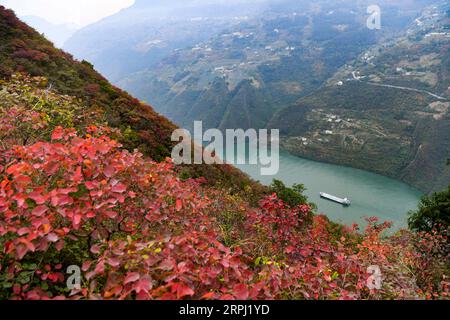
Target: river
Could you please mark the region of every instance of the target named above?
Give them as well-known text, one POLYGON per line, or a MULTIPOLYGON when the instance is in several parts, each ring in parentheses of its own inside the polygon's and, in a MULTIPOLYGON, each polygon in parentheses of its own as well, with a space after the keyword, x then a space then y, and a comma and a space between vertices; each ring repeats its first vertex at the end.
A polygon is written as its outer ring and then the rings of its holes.
POLYGON ((319 213, 325 214, 334 221, 350 225, 354 223, 365 225, 365 217, 378 217, 382 221, 393 221, 393 230, 407 227, 407 212, 418 207, 422 193, 402 182, 362 170, 312 161, 300 158, 285 152, 280 152, 280 169, 278 174, 274 176, 261 176, 259 166, 251 165, 235 165, 240 169, 267 186, 274 179, 282 180, 288 186, 295 184, 304 184, 307 189, 306 194, 312 202, 317 204, 319 213), (343 198, 347 197, 353 202, 349 208, 320 198, 319 192, 326 192, 343 198))

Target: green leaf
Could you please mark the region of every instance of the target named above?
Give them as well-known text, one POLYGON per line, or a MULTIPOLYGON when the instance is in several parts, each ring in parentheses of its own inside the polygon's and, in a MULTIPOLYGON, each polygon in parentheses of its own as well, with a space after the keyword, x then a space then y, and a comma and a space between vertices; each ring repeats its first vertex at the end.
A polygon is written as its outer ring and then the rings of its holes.
POLYGON ((33 271, 38 269, 38 268, 37 264, 33 263, 31 264, 25 264, 24 266, 25 270, 28 270, 33 271))
POLYGON ((13 285, 12 283, 8 282, 4 282, 3 284, 2 282, 2 286, 4 289, 8 289, 12 287, 13 285))

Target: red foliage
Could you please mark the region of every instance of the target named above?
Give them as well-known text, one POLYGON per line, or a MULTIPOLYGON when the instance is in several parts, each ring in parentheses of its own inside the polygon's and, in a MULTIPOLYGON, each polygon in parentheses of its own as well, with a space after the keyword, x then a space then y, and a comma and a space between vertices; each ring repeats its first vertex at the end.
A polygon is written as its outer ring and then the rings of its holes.
MULTIPOLYGON (((414 247, 408 234, 392 238, 384 238, 380 235, 389 225, 372 220, 363 236, 350 231, 342 231, 338 237, 324 216, 315 216, 312 225, 304 222, 311 214, 308 205, 290 208, 274 195, 262 200, 259 208, 255 208, 218 190, 202 186, 201 180, 181 181, 174 172, 171 160, 159 163, 146 159, 138 152, 130 153, 108 137, 109 129, 89 127, 85 137, 79 137, 75 131, 58 127, 52 134, 51 141, 0 149, 0 245, 3 249, 0 255, 0 276, 7 279, 11 289, 2 294, 11 299, 186 299, 340 299, 446 297, 448 288, 444 282, 441 293, 422 293, 410 271, 423 268, 423 279, 432 261, 428 252, 437 249, 442 242, 434 235, 422 236, 418 244, 420 248, 414 247), (79 263, 85 279, 81 287, 68 294, 57 289, 64 285, 64 270, 70 265, 79 263), (382 290, 367 289, 367 266, 380 265, 384 283, 382 290), (231 212, 241 220, 228 222, 235 229, 225 237, 224 228, 231 227, 224 222, 224 214, 231 212), (35 261, 32 280, 21 281, 30 261, 35 261)), ((7 116, 1 125, 8 130, 15 130, 7 116)))
POLYGON ((12 55, 16 58, 21 58, 35 61, 40 62, 45 62, 49 61, 49 56, 45 53, 37 50, 33 50, 19 49, 12 55))
POLYGON ((100 91, 100 86, 97 84, 87 84, 84 89, 87 95, 92 96, 96 96, 100 91))

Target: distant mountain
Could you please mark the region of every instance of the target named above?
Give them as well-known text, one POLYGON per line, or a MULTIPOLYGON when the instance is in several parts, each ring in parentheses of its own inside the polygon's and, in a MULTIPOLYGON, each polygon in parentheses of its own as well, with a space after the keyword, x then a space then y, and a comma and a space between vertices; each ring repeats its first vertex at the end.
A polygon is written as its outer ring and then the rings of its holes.
POLYGON ((239 127, 244 128, 265 127, 276 112, 287 107, 318 89, 340 68, 367 49, 401 30, 414 19, 421 5, 402 12, 396 5, 385 4, 383 16, 383 27, 381 31, 369 30, 366 25, 367 6, 364 2, 344 1, 335 2, 319 1, 312 3, 308 1, 283 1, 266 7, 263 13, 231 26, 207 40, 173 52, 153 66, 121 79, 117 84, 144 100, 151 101, 155 108, 182 126, 190 126, 194 120, 203 120, 206 126, 223 129, 239 127))
POLYGON ((22 16, 21 19, 40 33, 44 34, 46 38, 54 43, 57 48, 62 48, 66 40, 70 38, 77 30, 77 26, 73 25, 61 24, 53 24, 42 18, 34 16, 22 16))
POLYGON ((247 3, 243 1, 197 1, 193 0, 185 1, 148 1, 140 0, 130 7, 110 17, 106 18, 75 33, 65 44, 64 49, 72 53, 76 58, 90 60, 99 71, 113 81, 117 81, 130 74, 150 68, 175 49, 182 48, 207 39, 224 29, 260 12, 264 5, 255 8, 254 3, 247 3))

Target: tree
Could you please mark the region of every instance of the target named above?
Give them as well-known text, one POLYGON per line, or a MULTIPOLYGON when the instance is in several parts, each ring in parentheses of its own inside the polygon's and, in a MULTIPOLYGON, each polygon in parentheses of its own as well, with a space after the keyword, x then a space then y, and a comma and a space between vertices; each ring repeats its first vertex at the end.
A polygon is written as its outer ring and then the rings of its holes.
POLYGON ((308 198, 303 194, 306 190, 305 186, 301 184, 294 184, 292 188, 287 187, 282 181, 274 179, 270 187, 270 191, 277 194, 278 198, 282 200, 291 207, 295 207, 301 205, 308 204, 308 198))
POLYGON ((412 211, 408 220, 410 229, 417 231, 425 231, 429 232, 437 228, 441 229, 450 227, 450 185, 446 191, 423 197, 417 211, 412 211))
MULTIPOLYGON (((425 231, 430 232, 437 228, 440 229, 448 229, 450 226, 450 184, 446 191, 423 197, 417 211, 410 211, 408 221, 410 229, 416 231, 425 231)), ((447 165, 450 165, 450 159, 447 160, 447 165)))

